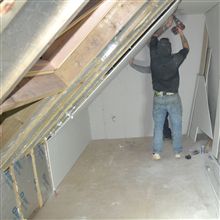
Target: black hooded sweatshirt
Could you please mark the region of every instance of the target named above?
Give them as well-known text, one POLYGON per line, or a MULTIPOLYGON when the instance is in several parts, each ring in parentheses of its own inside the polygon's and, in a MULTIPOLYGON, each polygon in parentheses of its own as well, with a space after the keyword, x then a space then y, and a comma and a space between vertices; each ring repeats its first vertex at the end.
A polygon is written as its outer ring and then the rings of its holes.
POLYGON ((153 36, 151 39, 150 45, 151 67, 152 77, 153 89, 157 91, 160 91, 176 93, 178 92, 179 84, 179 67, 182 63, 186 57, 189 51, 189 49, 185 48, 181 49, 178 53, 174 54, 171 53, 171 43, 170 43, 168 38, 162 38, 159 42, 157 37, 153 36))

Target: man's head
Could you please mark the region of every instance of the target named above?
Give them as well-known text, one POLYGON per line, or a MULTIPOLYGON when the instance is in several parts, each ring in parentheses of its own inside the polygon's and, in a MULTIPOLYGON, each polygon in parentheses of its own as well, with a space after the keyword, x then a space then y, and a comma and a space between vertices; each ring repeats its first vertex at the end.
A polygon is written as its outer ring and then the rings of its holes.
POLYGON ((172 49, 171 48, 171 44, 168 38, 161 38, 158 44, 158 53, 162 56, 170 56, 171 54, 172 49))

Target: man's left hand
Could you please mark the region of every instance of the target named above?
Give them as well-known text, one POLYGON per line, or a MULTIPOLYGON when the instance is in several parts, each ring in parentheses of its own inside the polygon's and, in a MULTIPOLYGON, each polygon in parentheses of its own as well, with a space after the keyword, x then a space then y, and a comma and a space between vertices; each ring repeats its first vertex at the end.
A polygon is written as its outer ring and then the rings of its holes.
POLYGON ((165 24, 167 28, 170 28, 172 26, 173 22, 173 16, 171 15, 166 22, 166 24, 165 24))

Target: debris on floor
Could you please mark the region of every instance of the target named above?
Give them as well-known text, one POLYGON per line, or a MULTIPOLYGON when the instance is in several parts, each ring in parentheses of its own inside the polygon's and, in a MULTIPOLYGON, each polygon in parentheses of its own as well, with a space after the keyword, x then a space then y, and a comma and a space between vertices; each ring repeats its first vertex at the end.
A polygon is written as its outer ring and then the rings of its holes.
POLYGON ((189 159, 188 160, 192 158, 192 156, 194 156, 200 154, 204 154, 209 153, 211 141, 209 140, 208 139, 207 143, 202 142, 198 144, 195 148, 195 146, 190 149, 189 150, 189 154, 185 155, 185 159, 189 159))

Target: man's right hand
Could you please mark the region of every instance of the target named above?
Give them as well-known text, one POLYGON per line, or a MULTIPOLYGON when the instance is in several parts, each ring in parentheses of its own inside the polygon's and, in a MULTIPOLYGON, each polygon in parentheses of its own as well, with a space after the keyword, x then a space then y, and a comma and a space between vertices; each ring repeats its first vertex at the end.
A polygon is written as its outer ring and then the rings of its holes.
POLYGON ((183 30, 181 29, 177 26, 177 28, 178 34, 183 35, 183 30))

